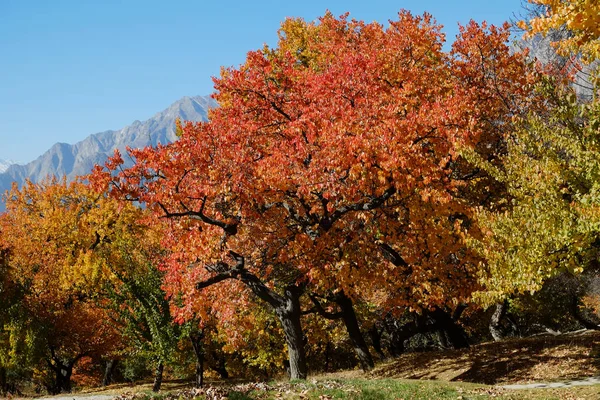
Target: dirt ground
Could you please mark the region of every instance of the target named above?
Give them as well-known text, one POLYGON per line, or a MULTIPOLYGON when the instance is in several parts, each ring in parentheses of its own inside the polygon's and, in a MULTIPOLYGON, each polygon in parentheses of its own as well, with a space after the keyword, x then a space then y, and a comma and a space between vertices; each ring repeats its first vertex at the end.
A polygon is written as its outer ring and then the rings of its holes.
POLYGON ((392 361, 382 363, 371 373, 371 377, 388 377, 410 379, 432 379, 448 381, 457 381, 499 385, 518 383, 549 382, 577 379, 600 375, 600 331, 579 331, 555 336, 547 335, 478 344, 468 349, 427 352, 406 354, 392 361))

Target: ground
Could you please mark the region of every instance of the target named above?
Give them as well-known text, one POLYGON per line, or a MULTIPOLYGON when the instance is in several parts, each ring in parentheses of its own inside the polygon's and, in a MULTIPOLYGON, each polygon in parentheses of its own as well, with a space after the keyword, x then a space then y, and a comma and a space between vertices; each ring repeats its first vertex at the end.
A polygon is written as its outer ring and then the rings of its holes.
MULTIPOLYGON (((525 390, 509 389, 507 385, 523 385, 550 381, 557 387, 559 382, 580 382, 587 378, 600 376, 600 331, 581 331, 557 336, 547 335, 480 344, 464 350, 439 351, 406 354, 396 359, 382 362, 371 372, 366 374, 357 370, 312 376, 305 382, 286 382, 227 384, 217 383, 203 389, 192 389, 181 383, 167 383, 159 398, 166 400, 184 400, 199 397, 207 400, 228 398, 240 400, 257 399, 284 399, 313 400, 348 399, 376 400, 389 399, 525 399, 536 400, 559 399, 600 399, 600 385, 560 388, 542 388, 525 390)), ((116 385, 106 390, 93 390, 68 396, 54 397, 53 400, 107 400, 113 396, 123 400, 152 398, 149 384, 139 386, 116 385)), ((588 383, 596 383, 590 379, 588 383)))
POLYGON ((429 379, 478 383, 496 385, 579 379, 600 375, 600 331, 585 330, 561 335, 546 335, 479 344, 463 350, 452 350, 406 354, 395 360, 379 365, 370 376, 381 378, 429 379))

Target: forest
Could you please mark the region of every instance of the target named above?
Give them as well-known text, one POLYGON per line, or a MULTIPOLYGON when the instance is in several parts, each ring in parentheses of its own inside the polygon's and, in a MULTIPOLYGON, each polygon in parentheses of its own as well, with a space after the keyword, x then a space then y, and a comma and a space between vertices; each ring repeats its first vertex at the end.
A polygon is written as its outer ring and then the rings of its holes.
POLYGON ((416 350, 464 348, 476 343, 544 332, 600 328, 600 74, 600 4, 594 0, 532 0, 525 20, 499 27, 470 21, 449 46, 433 16, 401 11, 387 26, 326 14, 313 23, 291 17, 281 24, 277 46, 250 51, 243 65, 224 69, 214 83, 216 107, 207 122, 178 121, 176 142, 118 153, 73 183, 57 178, 17 187, 5 194, 6 211, 0 214, 0 394, 71 392, 73 388, 152 379, 154 392, 160 390, 163 378, 186 379, 201 387, 207 377, 265 380, 283 376, 303 381, 311 373, 357 368, 369 372, 376 362, 416 350))

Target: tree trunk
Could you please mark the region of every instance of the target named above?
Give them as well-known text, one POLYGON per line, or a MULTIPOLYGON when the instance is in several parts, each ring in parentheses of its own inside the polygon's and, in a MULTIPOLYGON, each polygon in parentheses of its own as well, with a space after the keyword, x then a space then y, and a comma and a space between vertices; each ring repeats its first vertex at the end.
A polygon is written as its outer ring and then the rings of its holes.
POLYGON ((381 359, 381 360, 385 360, 387 358, 381 347, 381 333, 374 324, 373 326, 369 331, 369 333, 373 347, 381 359))
POLYGON ((189 335, 196 358, 195 386, 195 387, 199 388, 203 387, 204 369, 204 350, 202 342, 204 335, 203 331, 197 331, 195 330, 189 335))
POLYGON ((404 332, 399 332, 392 328, 391 327, 388 331, 390 338, 388 345, 388 351, 392 357, 397 357, 404 353, 405 349, 404 342, 407 338, 403 333, 404 332))
POLYGON ((204 379, 204 364, 203 355, 200 357, 202 358, 197 361, 195 375, 195 385, 198 389, 203 387, 204 379))
POLYGON ((435 308, 431 314, 439 328, 440 336, 442 341, 446 342, 446 346, 452 347, 456 349, 469 347, 469 344, 466 333, 462 327, 456 323, 455 319, 448 313, 440 308, 435 308))
POLYGON ((600 330, 600 325, 599 325, 593 321, 589 320, 581 311, 579 307, 579 301, 578 297, 574 296, 572 300, 571 307, 571 312, 574 318, 582 325, 587 329, 594 330, 600 330))
POLYGON ((163 361, 159 361, 158 365, 156 369, 154 379, 152 391, 155 392, 159 392, 162 384, 164 365, 163 361))
POLYGON ((64 362, 56 353, 54 347, 50 345, 49 348, 51 357, 46 359, 46 361, 51 370, 55 373, 55 382, 53 387, 47 388, 51 394, 58 394, 62 392, 71 393, 71 378, 74 365, 83 357, 87 354, 85 352, 77 355, 70 361, 66 365, 64 362))
POLYGON ((370 353, 359 326, 358 321, 353 306, 352 300, 342 292, 341 292, 335 296, 335 302, 340 306, 343 320, 350 339, 360 363, 362 369, 366 372, 374 368, 374 362, 370 353))
POLYGON ((504 337, 501 327, 501 322, 505 315, 507 310, 508 303, 505 299, 502 303, 497 303, 496 308, 490 320, 489 329, 494 341, 501 341, 504 337))
POLYGON ((389 354, 393 357, 397 357, 404 353, 405 350, 404 341, 408 339, 418 332, 418 325, 414 320, 400 326, 400 322, 390 315, 387 315, 384 320, 384 327, 389 336, 388 347, 389 354))
POLYGON ((66 393, 70 393, 72 389, 71 384, 72 366, 66 365, 62 363, 57 363, 54 368, 55 376, 55 380, 54 387, 51 392, 53 394, 66 393))
POLYGON ((303 333, 301 325, 301 311, 299 298, 302 294, 302 290, 296 286, 288 286, 285 290, 283 303, 274 309, 279 319, 283 329, 288 350, 288 356, 291 379, 306 379, 307 375, 307 367, 305 351, 303 333))
POLYGON ((228 372, 226 368, 226 360, 224 355, 223 354, 219 354, 217 351, 213 351, 212 354, 215 364, 211 366, 212 370, 218 373, 221 379, 225 380, 229 378, 229 376, 228 372))
POLYGON ((280 321, 288 348, 290 367, 290 378, 295 379, 306 379, 307 373, 307 366, 303 340, 303 335, 300 318, 301 312, 299 300, 304 291, 304 287, 296 285, 288 285, 285 289, 284 294, 280 295, 262 282, 260 278, 246 270, 244 256, 230 250, 230 255, 237 264, 229 270, 220 273, 202 282, 196 283, 196 288, 199 290, 227 279, 240 279, 256 295, 262 300, 268 303, 274 310, 280 321))
POLYGON ((104 375, 102 383, 102 386, 106 386, 110 385, 113 381, 113 375, 118 361, 116 359, 112 359, 107 361, 104 375))
POLYGON ((326 344, 325 351, 325 360, 324 371, 325 373, 329 372, 330 354, 331 345, 329 341, 329 339, 326 344))
POLYGON ((0 366, 0 394, 7 394, 8 392, 7 373, 5 367, 0 366))

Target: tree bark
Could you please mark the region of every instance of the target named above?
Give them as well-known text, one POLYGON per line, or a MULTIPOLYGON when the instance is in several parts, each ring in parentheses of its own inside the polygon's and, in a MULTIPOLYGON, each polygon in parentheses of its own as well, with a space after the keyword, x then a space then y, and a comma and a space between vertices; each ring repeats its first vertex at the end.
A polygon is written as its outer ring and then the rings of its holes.
POLYGON ((288 351, 290 367, 290 378, 295 379, 307 379, 307 368, 306 357, 303 340, 303 335, 300 318, 302 314, 299 300, 304 291, 304 287, 293 284, 285 287, 283 296, 279 294, 264 284, 259 277, 251 273, 245 269, 245 257, 231 250, 230 255, 236 263, 233 267, 221 262, 214 266, 209 266, 211 271, 218 273, 205 281, 197 283, 196 288, 199 290, 228 279, 236 279, 244 283, 258 297, 270 305, 277 315, 283 329, 288 351))
POLYGON ((501 327, 501 320, 505 317, 508 305, 508 303, 505 299, 502 303, 497 303, 496 308, 491 318, 489 326, 489 330, 495 342, 496 341, 501 341, 504 337, 501 327))
POLYGON ((195 386, 195 387, 199 388, 203 387, 204 371, 204 349, 202 341, 204 337, 204 332, 195 330, 189 335, 196 358, 195 386))
POLYGON ((224 380, 229 379, 229 374, 226 367, 226 360, 224 355, 223 354, 219 354, 217 351, 213 351, 212 354, 215 364, 211 366, 211 369, 219 374, 219 377, 224 380))
POLYGON ((369 331, 369 333, 373 347, 381 359, 381 360, 385 360, 387 358, 384 352, 383 351, 381 344, 381 337, 382 335, 377 326, 373 325, 373 326, 369 331))
POLYGON ((163 361, 159 361, 158 365, 155 371, 155 373, 152 391, 155 392, 159 392, 162 384, 163 375, 164 369, 164 365, 163 361))
POLYGON ((5 367, 0 366, 0 394, 7 394, 8 392, 7 373, 5 367))
POLYGON ((466 333, 462 327, 458 325, 453 317, 445 311, 436 307, 431 314, 437 325, 442 340, 447 342, 446 346, 452 347, 456 349, 469 347, 469 344, 466 333))
POLYGON ((283 329, 288 349, 288 356, 291 379, 299 379, 304 380, 307 376, 307 371, 306 354, 305 354, 303 333, 301 325, 301 309, 299 300, 303 290, 294 285, 289 285, 285 290, 282 304, 274 309, 279 319, 283 329))
POLYGON ((335 301, 340 307, 343 320, 350 339, 360 363, 362 369, 366 372, 374 368, 374 362, 359 326, 355 311, 354 310, 352 301, 345 293, 341 292, 335 296, 335 301))
POLYGON ((107 361, 104 375, 102 383, 102 386, 106 386, 110 385, 113 381, 113 375, 118 361, 116 359, 112 359, 107 361))

